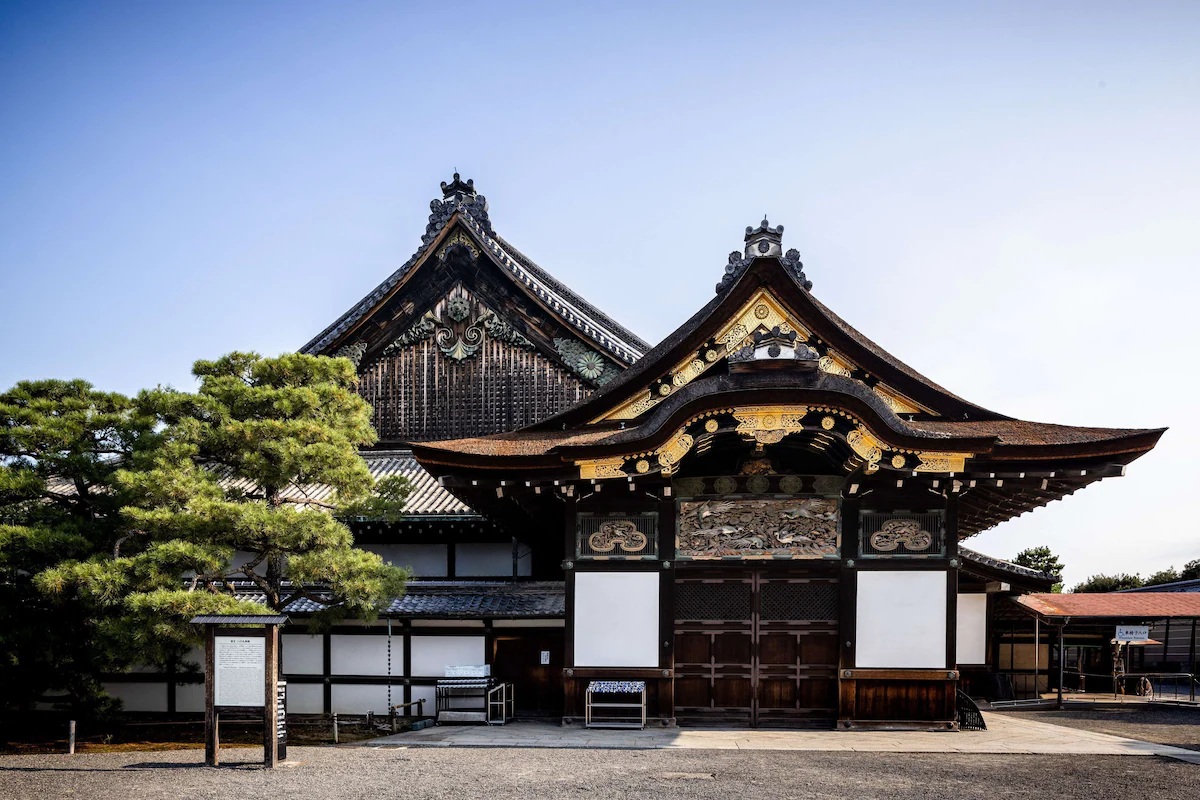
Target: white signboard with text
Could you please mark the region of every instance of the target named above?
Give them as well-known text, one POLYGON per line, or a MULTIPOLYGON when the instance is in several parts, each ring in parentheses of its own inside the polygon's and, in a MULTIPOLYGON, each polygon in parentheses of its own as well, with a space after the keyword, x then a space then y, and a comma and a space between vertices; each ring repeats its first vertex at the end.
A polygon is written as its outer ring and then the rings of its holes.
POLYGON ((214 656, 215 672, 215 706, 264 707, 265 694, 265 639, 261 636, 216 636, 214 656))
POLYGON ((1149 626, 1116 626, 1115 639, 1120 642, 1144 641, 1149 639, 1149 626))

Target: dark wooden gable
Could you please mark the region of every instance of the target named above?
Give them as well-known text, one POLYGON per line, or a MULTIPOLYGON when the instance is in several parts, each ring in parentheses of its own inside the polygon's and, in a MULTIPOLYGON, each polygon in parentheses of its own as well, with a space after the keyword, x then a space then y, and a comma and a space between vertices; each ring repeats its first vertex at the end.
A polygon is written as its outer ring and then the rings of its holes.
POLYGON ((342 356, 354 361, 360 373, 360 392, 375 408, 374 424, 384 444, 483 435, 530 425, 578 403, 626 369, 648 346, 546 273, 493 231, 484 198, 456 175, 453 184, 443 184, 443 200, 431 203, 432 213, 418 253, 374 291, 303 348, 303 352, 342 356))

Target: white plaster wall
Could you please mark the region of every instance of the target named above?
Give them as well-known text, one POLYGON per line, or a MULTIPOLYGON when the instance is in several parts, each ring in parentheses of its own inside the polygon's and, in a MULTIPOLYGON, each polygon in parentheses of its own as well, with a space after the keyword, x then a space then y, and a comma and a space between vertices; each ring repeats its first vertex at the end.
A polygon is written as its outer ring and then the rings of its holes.
POLYGON ((943 571, 863 571, 857 574, 856 652, 855 665, 860 668, 946 668, 947 573, 943 571))
POLYGON ((983 664, 987 664, 987 594, 981 593, 959 594, 957 600, 956 661, 959 666, 983 664))
POLYGON ((182 713, 205 712, 205 688, 203 683, 196 684, 176 684, 176 711, 182 713))
POLYGON ((403 671, 403 640, 401 636, 371 635, 344 635, 332 634, 331 638, 331 673, 346 675, 401 675, 403 671), (389 637, 391 641, 391 656, 390 673, 388 655, 389 637))
MULTIPOLYGON (((378 714, 386 714, 390 712, 389 695, 389 687, 385 685, 367 685, 333 684, 331 688, 331 697, 332 711, 336 713, 361 714, 372 711, 378 714)), ((399 695, 403 690, 393 687, 393 692, 399 695)))
POLYGON ((319 684, 304 684, 289 682, 287 688, 287 709, 288 713, 305 714, 319 714, 324 712, 323 693, 323 686, 319 684))
POLYGON ((456 562, 455 567, 456 575, 472 577, 477 576, 512 576, 512 542, 502 542, 500 543, 459 543, 455 545, 456 549, 455 554, 456 562))
POLYGON ((377 553, 386 561, 396 566, 411 568, 415 577, 447 577, 447 544, 367 544, 360 545, 362 549, 377 553))
POLYGON ((109 695, 122 701, 124 710, 134 712, 167 712, 167 683, 163 682, 131 683, 106 682, 101 685, 109 695))
POLYGON ((283 674, 322 674, 324 665, 323 637, 300 634, 285 634, 280 637, 283 656, 283 674))
POLYGON ((659 663, 659 574, 652 572, 578 572, 575 577, 574 610, 574 665, 582 667, 657 667, 659 663))
POLYGON ((481 665, 485 663, 485 644, 483 636, 415 636, 411 637, 411 675, 419 677, 445 677, 445 666, 472 665, 481 665))
POLYGON ((203 672, 205 664, 205 649, 203 645, 191 647, 182 660, 185 664, 188 663, 192 664, 199 672, 203 672))
MULTIPOLYGON (((427 701, 421 709, 421 713, 425 716, 432 716, 436 713, 435 696, 435 687, 431 686, 413 686, 411 690, 411 698, 414 702, 423 698, 427 701)), ((415 705, 406 710, 406 716, 418 716, 418 710, 415 705)))

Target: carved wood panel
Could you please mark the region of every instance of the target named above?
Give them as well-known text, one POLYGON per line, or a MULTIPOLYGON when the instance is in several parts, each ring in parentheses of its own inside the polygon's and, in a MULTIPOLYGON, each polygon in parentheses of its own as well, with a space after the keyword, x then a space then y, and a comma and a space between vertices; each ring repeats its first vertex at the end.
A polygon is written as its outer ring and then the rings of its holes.
POLYGON ((591 392, 580 380, 537 351, 498 340, 486 335, 469 358, 458 360, 445 356, 434 339, 426 339, 377 359, 361 369, 358 393, 374 407, 373 423, 382 441, 424 441, 478 436, 510 430, 537 422, 583 400, 591 392))

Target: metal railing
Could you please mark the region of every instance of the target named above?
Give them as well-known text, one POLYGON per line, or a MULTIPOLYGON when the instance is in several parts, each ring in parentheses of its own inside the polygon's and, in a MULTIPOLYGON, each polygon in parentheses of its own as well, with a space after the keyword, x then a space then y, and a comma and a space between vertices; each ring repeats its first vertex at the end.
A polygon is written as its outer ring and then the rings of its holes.
POLYGON ((502 725, 515 717, 515 690, 513 684, 507 683, 501 683, 487 693, 487 723, 502 725))
POLYGON ((1143 697, 1153 702, 1195 702, 1197 683, 1195 675, 1191 673, 1144 673, 1104 674, 1077 672, 1065 672, 1063 676, 1064 692, 1099 695, 1110 694, 1116 699, 1123 697, 1143 697))

